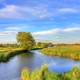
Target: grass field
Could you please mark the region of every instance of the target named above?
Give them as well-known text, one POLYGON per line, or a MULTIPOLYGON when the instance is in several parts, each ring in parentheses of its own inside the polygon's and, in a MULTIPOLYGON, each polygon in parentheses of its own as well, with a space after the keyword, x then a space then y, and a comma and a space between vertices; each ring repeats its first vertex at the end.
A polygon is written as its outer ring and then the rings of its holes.
POLYGON ((23 50, 22 48, 18 48, 8 47, 0 47, 0 62, 5 62, 9 60, 9 58, 13 56, 19 54, 17 53, 23 50))
POLYGON ((51 48, 45 48, 41 50, 42 53, 50 56, 57 56, 61 57, 70 58, 76 60, 80 60, 80 45, 58 45, 56 46, 55 46, 51 48))

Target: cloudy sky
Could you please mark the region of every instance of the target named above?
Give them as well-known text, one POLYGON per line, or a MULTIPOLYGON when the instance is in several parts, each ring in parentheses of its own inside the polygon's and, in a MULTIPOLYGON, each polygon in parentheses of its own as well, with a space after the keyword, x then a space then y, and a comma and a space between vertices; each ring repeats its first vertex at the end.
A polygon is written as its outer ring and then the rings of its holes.
POLYGON ((80 42, 80 0, 0 0, 0 42, 2 42, 7 41, 7 42, 11 41, 15 41, 15 36, 17 32, 22 31, 31 32, 35 39, 38 40, 48 40, 58 42, 80 42))

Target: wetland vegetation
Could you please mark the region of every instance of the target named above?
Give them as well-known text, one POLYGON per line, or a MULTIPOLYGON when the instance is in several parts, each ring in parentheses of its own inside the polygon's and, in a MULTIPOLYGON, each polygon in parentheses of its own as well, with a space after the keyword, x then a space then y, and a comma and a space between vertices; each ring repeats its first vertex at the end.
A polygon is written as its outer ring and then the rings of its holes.
POLYGON ((61 44, 59 45, 57 45, 53 47, 47 48, 42 49, 41 52, 46 55, 53 56, 53 57, 56 56, 61 57, 68 58, 76 60, 80 60, 80 44, 64 44, 66 45, 61 44))
POLYGON ((42 65, 41 69, 37 70, 34 70, 31 74, 27 68, 23 68, 23 70, 21 72, 21 80, 80 80, 80 69, 76 67, 73 67, 71 71, 64 73, 59 73, 51 72, 48 70, 48 66, 45 64, 43 65, 42 65))

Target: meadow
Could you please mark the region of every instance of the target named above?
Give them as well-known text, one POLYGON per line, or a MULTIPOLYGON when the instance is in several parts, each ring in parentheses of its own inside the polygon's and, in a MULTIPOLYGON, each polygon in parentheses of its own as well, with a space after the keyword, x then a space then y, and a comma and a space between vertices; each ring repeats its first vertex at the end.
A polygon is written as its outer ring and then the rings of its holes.
MULTIPOLYGON (((57 44, 59 45, 55 45, 52 47, 44 48, 46 47, 42 48, 41 49, 42 54, 44 54, 50 56, 56 56, 61 57, 68 58, 76 60, 80 60, 80 44, 70 44, 72 45, 68 44, 59 44, 61 45, 57 44)), ((8 60, 9 58, 18 54, 22 51, 24 51, 26 50, 16 45, 15 46, 11 45, 7 46, 0 46, 0 62, 4 62, 8 60)), ((41 48, 36 47, 38 48, 34 48, 31 50, 36 50, 41 48)))
MULTIPOLYGON (((6 62, 7 61, 12 57, 18 54, 20 54, 21 51, 23 51, 25 50, 19 47, 18 48, 16 44, 16 47, 15 47, 10 44, 9 46, 5 46, 4 44, 4 46, 0 46, 0 62, 6 62)), ((14 45, 14 44, 13 43, 13 45, 14 45)))
POLYGON ((62 45, 55 45, 54 47, 46 48, 42 49, 41 52, 46 55, 53 56, 63 57, 72 59, 76 60, 80 60, 80 44, 69 44, 65 45, 61 44, 62 45))

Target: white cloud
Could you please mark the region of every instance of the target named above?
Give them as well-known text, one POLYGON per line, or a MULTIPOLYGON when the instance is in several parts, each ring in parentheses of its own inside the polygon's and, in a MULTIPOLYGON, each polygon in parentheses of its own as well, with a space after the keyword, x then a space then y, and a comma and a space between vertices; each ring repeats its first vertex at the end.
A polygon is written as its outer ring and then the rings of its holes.
POLYGON ((80 12, 76 9, 72 8, 61 8, 57 11, 65 13, 73 13, 80 12))
POLYGON ((68 32, 73 32, 80 31, 80 28, 78 27, 72 27, 70 28, 66 28, 62 29, 58 28, 49 30, 38 32, 33 32, 32 34, 35 36, 39 36, 48 35, 52 35, 56 34, 60 32, 65 32, 63 33, 68 32))
POLYGON ((5 7, 0 9, 0 18, 28 18, 32 16, 32 17, 43 18, 47 17, 51 14, 48 12, 48 8, 47 7, 39 6, 29 7, 31 6, 23 6, 25 7, 21 6, 11 5, 6 5, 5 7))
POLYGON ((71 32, 80 31, 80 28, 78 27, 75 27, 71 28, 67 28, 62 31, 66 32, 71 32))
POLYGON ((19 27, 15 26, 13 27, 7 27, 4 29, 9 30, 13 30, 18 31, 22 29, 22 27, 19 27))
MULTIPOLYGON (((60 32, 68 33, 71 32, 75 32, 80 31, 80 28, 78 27, 73 27, 69 28, 60 29, 62 28, 56 28, 48 30, 36 32, 32 32, 32 35, 35 36, 43 36, 52 35, 56 34, 60 32)), ((18 28, 17 27, 11 28, 13 27, 9 27, 6 29, 10 29, 0 33, 0 36, 10 35, 14 34, 12 35, 17 34, 18 30, 17 32, 18 28), (12 29, 14 30, 11 30, 12 29), (16 29, 16 30, 15 31, 15 29, 16 29)))
POLYGON ((55 29, 47 30, 47 31, 35 32, 31 33, 34 35, 48 35, 55 34, 61 31, 61 30, 57 28, 55 29))
POLYGON ((41 5, 29 6, 25 6, 11 5, 5 5, 5 7, 0 9, 0 18, 15 18, 28 19, 35 19, 33 18, 41 19, 54 17, 61 14, 66 13, 75 13, 80 12, 79 10, 72 8, 63 8, 57 9, 55 10, 51 8, 53 10, 49 10, 49 6, 45 5, 41 5))
POLYGON ((2 36, 13 35, 17 33, 15 32, 8 32, 4 31, 6 32, 0 32, 0 36, 2 36))
POLYGON ((4 32, 19 32, 32 27, 29 26, 21 25, 14 26, 16 25, 12 25, 10 26, 9 24, 9 27, 4 28, 4 32))
POLYGON ((5 7, 0 9, 0 18, 18 18, 23 16, 19 13, 18 9, 19 11, 19 7, 18 7, 14 5, 6 5, 5 7))
POLYGON ((8 33, 1 32, 0 31, 0 36, 8 35, 6 34, 8 33))
POLYGON ((36 17, 43 18, 48 17, 52 14, 48 11, 48 7, 44 7, 40 5, 41 6, 36 6, 32 8, 29 8, 30 13, 34 16, 36 17))
POLYGON ((0 36, 13 35, 17 34, 18 32, 24 30, 22 29, 27 28, 29 27, 21 26, 15 26, 11 27, 12 26, 4 28, 4 31, 2 32, 0 32, 0 36))

